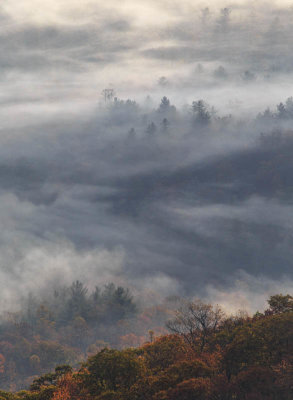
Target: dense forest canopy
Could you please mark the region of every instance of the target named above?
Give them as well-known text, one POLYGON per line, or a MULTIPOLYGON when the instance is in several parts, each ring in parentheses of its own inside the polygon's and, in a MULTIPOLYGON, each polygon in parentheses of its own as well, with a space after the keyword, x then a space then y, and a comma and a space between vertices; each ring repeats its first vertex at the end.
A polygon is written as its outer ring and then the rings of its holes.
POLYGON ((151 306, 141 304, 134 299, 129 289, 110 283, 101 287, 96 286, 91 292, 81 281, 74 281, 70 287, 57 287, 45 298, 31 294, 23 300, 22 306, 17 312, 6 312, 1 315, 0 328, 0 355, 1 369, 0 384, 2 389, 9 389, 13 390, 27 387, 36 375, 49 372, 60 364, 70 364, 75 368, 89 356, 106 347, 121 348, 138 346, 148 341, 151 336, 167 333, 165 323, 178 303, 179 298, 165 299, 162 303, 151 306))
MULTIPOLYGON (((293 306, 293 299, 291 295, 274 295, 268 300, 269 306, 263 313, 257 311, 252 317, 243 309, 234 314, 228 314, 218 305, 207 304, 198 299, 185 299, 174 296, 152 306, 139 302, 128 289, 110 283, 102 287, 97 287, 91 292, 81 281, 74 281, 70 287, 55 288, 45 299, 31 294, 25 299, 19 311, 2 313, 0 327, 0 388, 13 391, 27 388, 38 375, 51 374, 55 367, 69 364, 75 371, 79 369, 82 362, 105 349, 119 350, 133 348, 150 343, 159 338, 159 342, 169 333, 182 339, 189 351, 200 357, 208 351, 215 336, 223 337, 219 345, 227 346, 232 335, 231 330, 245 322, 262 320, 270 316, 286 313, 291 317, 293 306)), ((286 318, 283 323, 287 325, 288 341, 292 340, 292 329, 286 318)), ((41 380, 38 389, 45 383, 41 380)), ((277 332, 274 339, 279 341, 277 332)))
MULTIPOLYGON (((236 315, 226 316, 219 307, 204 303, 197 299, 189 301, 181 300, 181 306, 173 310, 165 310, 165 317, 169 311, 171 319, 166 323, 172 334, 157 336, 151 331, 149 338, 139 347, 111 348, 104 343, 90 355, 87 360, 73 368, 67 364, 58 365, 54 371, 31 377, 30 390, 23 390, 16 393, 0 391, 0 399, 11 400, 140 400, 195 400, 231 399, 242 400, 288 400, 292 399, 293 381, 292 367, 293 321, 293 296, 279 294, 269 297, 269 306, 264 313, 258 312, 251 317, 243 312, 236 315)), ((44 318, 39 314, 36 318, 37 324, 42 324, 42 333, 35 327, 34 334, 38 334, 40 338, 33 338, 23 332, 22 345, 18 344, 18 358, 21 353, 23 358, 15 359, 15 367, 14 374, 21 373, 21 365, 31 372, 41 371, 48 356, 52 356, 58 345, 64 357, 67 349, 64 344, 41 340, 43 334, 52 334, 52 328, 47 325, 44 330, 44 318), (43 354, 29 356, 28 346, 37 351, 42 348, 43 354)), ((127 310, 131 301, 128 291, 109 284, 99 297, 100 301, 94 300, 94 293, 86 299, 90 305, 112 301, 116 302, 117 294, 123 292, 123 305, 127 297, 127 310)), ((84 343, 77 340, 75 327, 70 321, 64 326, 72 337, 75 348, 70 349, 73 355, 77 349, 82 350, 84 343)), ((1 353, 1 365, 0 376, 3 384, 7 378, 6 369, 12 367, 1 353)), ((80 282, 76 282, 70 287, 71 297, 76 295, 76 289, 85 295, 85 289, 80 282)), ((5 334, 11 337, 21 333, 16 326, 10 327, 5 334)), ((13 357, 12 353, 13 345, 10 343, 10 361, 13 357)), ((99 327, 105 325, 105 321, 100 320, 99 327)), ((106 323, 108 333, 112 326, 106 323)), ((121 320, 113 325, 117 329, 121 320)), ((88 333, 83 326, 83 336, 88 333)), ((88 320, 88 328, 94 328, 88 320)), ((64 363, 70 358, 58 360, 64 363)), ((55 336, 60 332, 55 327, 55 336)), ((95 330, 95 334, 99 335, 99 330, 95 330)), ((130 312, 135 312, 132 305, 130 312)), ((77 313, 82 314, 81 307, 77 313)), ((59 340, 66 339, 63 335, 59 340)), ((1 340, 1 350, 4 348, 1 340)))

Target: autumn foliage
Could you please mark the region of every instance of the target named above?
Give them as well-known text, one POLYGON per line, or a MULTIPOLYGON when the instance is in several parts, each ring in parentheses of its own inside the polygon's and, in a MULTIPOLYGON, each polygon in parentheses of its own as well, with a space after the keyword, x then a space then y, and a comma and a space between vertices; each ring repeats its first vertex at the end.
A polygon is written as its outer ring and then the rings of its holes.
POLYGON ((271 298, 273 305, 263 314, 258 313, 251 317, 246 316, 223 318, 219 325, 205 334, 205 347, 201 349, 201 340, 198 347, 186 339, 185 335, 171 334, 159 337, 139 347, 119 350, 107 348, 100 350, 75 370, 66 365, 58 367, 52 372, 35 379, 30 390, 16 393, 0 392, 0 399, 13 400, 292 400, 293 372, 292 366, 293 356, 293 311, 285 301, 282 307, 275 308, 275 299, 271 298), (275 311, 269 313, 273 306, 275 311))

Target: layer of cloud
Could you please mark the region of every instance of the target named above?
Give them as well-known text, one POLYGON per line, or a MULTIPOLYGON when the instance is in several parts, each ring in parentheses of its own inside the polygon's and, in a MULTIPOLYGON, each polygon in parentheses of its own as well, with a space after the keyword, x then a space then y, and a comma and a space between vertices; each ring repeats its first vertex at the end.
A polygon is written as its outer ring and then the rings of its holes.
POLYGON ((6 301, 31 290, 42 290, 50 283, 80 279, 89 284, 102 284, 109 280, 136 288, 138 292, 153 290, 163 296, 170 294, 201 295, 227 303, 238 296, 242 299, 252 296, 244 286, 255 279, 255 298, 247 307, 251 309, 262 306, 264 297, 273 290, 289 290, 292 282, 292 251, 293 223, 291 215, 291 184, 290 143, 279 152, 260 148, 258 139, 261 129, 268 133, 277 126, 290 127, 291 121, 252 122, 258 112, 289 97, 293 78, 291 64, 292 9, 287 2, 266 2, 258 4, 237 1, 232 3, 181 1, 102 1, 72 2, 51 0, 46 2, 8 0, 0 10, 0 118, 0 218, 2 229, 0 234, 2 294, 6 301), (207 131, 192 124, 190 103, 201 98, 215 105, 218 115, 207 131), (142 108, 129 104, 101 106, 100 91, 106 87, 114 87, 118 97, 131 97, 143 104, 142 108), (153 110, 163 94, 168 95, 182 112, 170 111, 168 115, 153 110), (164 132, 163 119, 165 115, 170 121, 169 132, 164 132), (158 129, 153 136, 147 128, 154 121, 158 129), (154 100, 143 100, 149 92, 154 100), (229 113, 238 114, 234 120, 229 113))

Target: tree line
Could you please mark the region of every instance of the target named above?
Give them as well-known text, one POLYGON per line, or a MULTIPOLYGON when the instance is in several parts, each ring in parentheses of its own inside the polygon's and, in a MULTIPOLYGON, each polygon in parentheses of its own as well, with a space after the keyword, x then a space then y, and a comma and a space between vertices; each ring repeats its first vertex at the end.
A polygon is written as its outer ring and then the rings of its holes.
POLYGON ((292 371, 293 319, 293 296, 279 294, 270 297, 268 309, 263 313, 258 312, 251 317, 244 313, 227 317, 219 307, 203 303, 199 300, 191 301, 184 301, 167 324, 172 333, 155 338, 151 337, 148 342, 139 347, 119 350, 106 347, 90 357, 77 370, 67 365, 57 367, 54 372, 43 375, 35 379, 29 390, 16 393, 0 392, 0 398, 7 400, 176 400, 288 400, 292 399, 293 377, 292 371))

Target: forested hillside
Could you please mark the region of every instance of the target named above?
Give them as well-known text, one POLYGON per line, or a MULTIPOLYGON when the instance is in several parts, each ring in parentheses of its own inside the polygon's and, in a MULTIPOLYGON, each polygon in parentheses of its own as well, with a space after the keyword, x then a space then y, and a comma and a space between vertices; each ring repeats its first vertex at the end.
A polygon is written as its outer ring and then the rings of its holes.
POLYGON ((80 281, 76 281, 69 287, 65 287, 53 290, 46 300, 29 295, 23 302, 22 310, 18 312, 7 312, 1 316, 0 333, 0 360, 1 364, 0 383, 1 388, 14 390, 26 387, 30 384, 35 376, 50 371, 59 364, 69 363, 74 366, 106 346, 118 348, 140 345, 148 340, 149 330, 153 330, 158 334, 168 331, 164 327, 164 322, 170 313, 171 302, 148 307, 138 307, 129 290, 122 287, 118 287, 111 283, 101 288, 97 287, 91 293, 80 281))
POLYGON ((226 317, 218 306, 212 306, 197 300, 193 302, 183 301, 181 307, 177 309, 167 324, 170 330, 177 332, 155 338, 152 334, 149 341, 140 347, 117 350, 106 347, 91 356, 78 368, 72 368, 68 365, 59 366, 52 372, 35 379, 29 391, 21 391, 14 394, 1 391, 0 398, 8 400, 194 400, 291 400, 293 392, 292 352, 293 348, 293 298, 288 295, 274 295, 269 300, 269 307, 264 314, 258 312, 251 318, 243 313, 236 316, 226 317))

